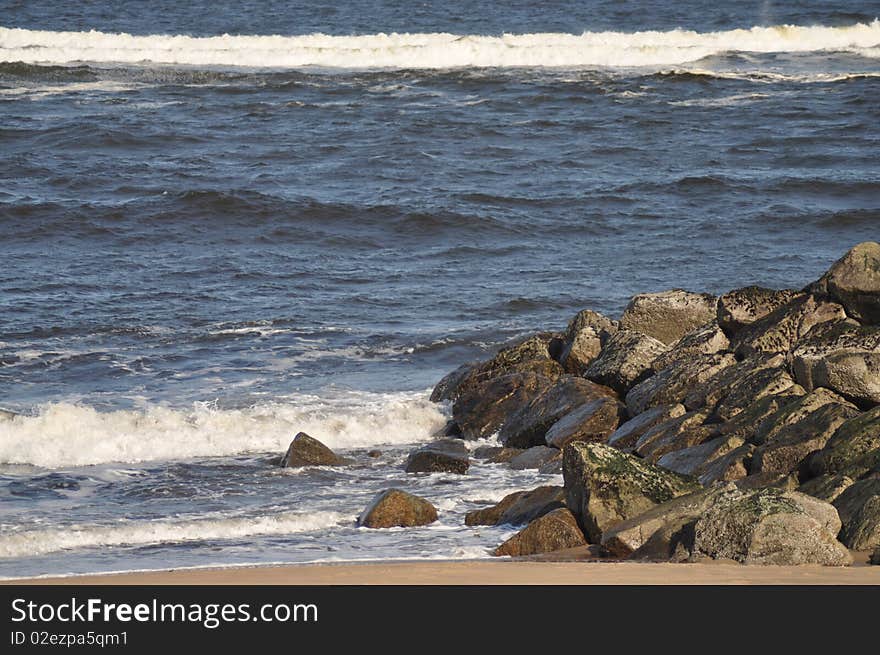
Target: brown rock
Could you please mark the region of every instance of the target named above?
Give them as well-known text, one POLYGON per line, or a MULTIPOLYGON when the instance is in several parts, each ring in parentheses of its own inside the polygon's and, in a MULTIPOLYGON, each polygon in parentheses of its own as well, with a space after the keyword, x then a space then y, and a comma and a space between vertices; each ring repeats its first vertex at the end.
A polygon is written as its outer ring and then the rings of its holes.
POLYGON ((702 425, 709 414, 704 411, 694 411, 656 425, 644 433, 637 442, 634 450, 640 456, 652 462, 656 462, 665 454, 701 443, 714 436, 714 427, 702 425))
POLYGON ((461 474, 465 474, 469 467, 469 455, 467 449, 461 441, 456 439, 445 439, 430 443, 415 450, 409 454, 405 467, 407 473, 427 472, 428 473, 445 472, 461 474))
POLYGON ((568 509, 561 508, 536 519, 525 528, 498 547, 494 552, 494 556, 524 556, 587 545, 583 534, 578 526, 575 518, 568 509))
POLYGON ((652 363, 658 356, 667 350, 667 346, 658 340, 635 331, 621 329, 608 339, 601 352, 584 371, 583 375, 589 379, 611 388, 623 395, 633 386, 653 374, 652 363))
POLYGON ((505 449, 501 446, 482 445, 474 449, 471 454, 474 459, 483 460, 489 460, 496 456, 499 456, 505 449))
POLYGON ((553 460, 561 459, 561 453, 559 449, 543 446, 535 446, 526 450, 514 457, 509 462, 510 468, 514 470, 539 469, 547 463, 553 460))
POLYGON ((294 438, 281 462, 281 467, 288 468, 310 466, 333 466, 343 464, 344 460, 340 458, 329 448, 319 441, 300 431, 294 438))
POLYGON ((623 314, 619 327, 624 330, 634 330, 654 338, 668 345, 673 344, 690 331, 714 320, 716 312, 716 298, 710 295, 693 293, 678 289, 663 292, 642 294, 633 297, 623 314))
POLYGON ((833 504, 838 511, 842 524, 840 539, 848 548, 858 551, 872 551, 880 546, 880 477, 873 477, 855 482, 835 499, 833 504))
MULTIPOLYGON (((748 358, 731 366, 722 369, 700 386, 691 389, 683 403, 690 410, 704 408, 713 409, 731 393, 731 389, 738 385, 748 385, 748 380, 760 370, 770 368, 778 368, 785 365, 785 355, 769 355, 763 354, 748 358)), ((753 398, 752 402, 757 399, 753 398)))
POLYGON ((552 425, 545 435, 545 440, 548 445, 561 450, 566 444, 572 441, 582 441, 605 442, 608 438, 617 428, 626 415, 625 406, 614 398, 604 397, 587 402, 565 415, 552 425))
POLYGON ((744 444, 724 455, 713 460, 705 465, 698 476, 698 480, 702 485, 707 486, 717 482, 733 482, 745 478, 748 474, 755 447, 750 444, 744 444))
POLYGON ((864 242, 854 247, 832 266, 829 270, 815 285, 815 291, 827 293, 844 306, 849 316, 867 324, 880 324, 880 244, 873 242, 864 242))
POLYGON ((500 450, 488 458, 488 463, 498 464, 509 463, 512 459, 525 452, 526 449, 505 447, 501 447, 500 450))
POLYGON ((826 474, 811 479, 798 487, 797 491, 810 495, 826 502, 832 503, 847 489, 856 481, 845 474, 826 474))
POLYGON ((657 357, 651 364, 655 372, 659 372, 671 366, 700 356, 717 354, 727 351, 729 347, 729 340, 716 321, 712 321, 687 333, 669 350, 657 357))
POLYGON ((731 291, 719 297, 717 309, 717 319, 720 326, 728 335, 733 336, 746 327, 769 314, 798 296, 798 292, 791 290, 774 290, 755 286, 751 286, 731 291))
POLYGON ((720 436, 700 444, 686 448, 670 452, 662 456, 657 462, 659 466, 681 474, 693 476, 699 479, 712 464, 719 459, 744 446, 744 440, 738 437, 720 436))
POLYGON ((625 451, 632 451, 640 437, 646 432, 655 426, 671 419, 679 417, 686 413, 685 407, 679 403, 672 405, 664 405, 651 408, 624 423, 609 436, 608 444, 625 451))
POLYGON ((617 330, 617 323, 596 312, 589 310, 583 310, 576 315, 568 325, 565 335, 563 348, 560 361, 565 371, 575 375, 581 375, 589 363, 598 356, 607 338, 617 330))
POLYGON ((468 512, 465 518, 465 524, 469 526, 478 525, 499 525, 503 524, 518 525, 525 524, 551 511, 565 506, 565 498, 563 488, 556 486, 543 486, 531 490, 515 492, 504 497, 500 502, 493 506, 468 512))
POLYGON ((821 452, 811 460, 811 472, 816 475, 843 473, 855 479, 880 465, 880 406, 870 411, 849 420, 840 426, 821 452))
POLYGON ((424 499, 398 489, 388 489, 376 495, 358 519, 358 525, 369 528, 408 527, 427 525, 437 520, 437 510, 431 503, 424 499))

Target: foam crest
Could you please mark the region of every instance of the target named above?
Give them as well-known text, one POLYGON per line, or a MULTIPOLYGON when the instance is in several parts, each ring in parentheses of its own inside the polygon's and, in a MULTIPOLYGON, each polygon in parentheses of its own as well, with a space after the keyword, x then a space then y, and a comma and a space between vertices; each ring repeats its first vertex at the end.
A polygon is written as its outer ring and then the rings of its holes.
POLYGON ((0 61, 61 64, 81 61, 136 64, 146 62, 161 64, 268 68, 425 69, 468 67, 632 67, 673 65, 696 61, 710 55, 734 51, 762 53, 771 52, 849 51, 857 54, 880 45, 880 21, 840 27, 786 25, 703 33, 678 29, 669 31, 611 32, 508 34, 500 36, 462 35, 442 33, 333 36, 318 34, 295 36, 237 36, 193 37, 182 35, 135 36, 123 33, 41 31, 0 27, 0 61))
POLYGON ((446 420, 441 408, 428 400, 426 393, 371 394, 361 391, 326 397, 302 396, 287 402, 266 403, 243 409, 222 409, 200 403, 187 410, 153 406, 143 410, 124 410, 100 412, 88 406, 66 403, 40 405, 35 416, 20 416, 0 422, 0 463, 34 465, 49 468, 57 468, 115 462, 133 462, 265 452, 283 452, 296 432, 305 431, 335 449, 418 442, 428 439, 446 420))
POLYGON ((319 530, 332 527, 352 518, 336 512, 325 511, 310 513, 285 512, 253 518, 235 518, 123 522, 115 525, 33 530, 0 534, 0 557, 7 558, 34 556, 70 549, 97 547, 128 546, 232 539, 257 536, 298 533, 319 530))

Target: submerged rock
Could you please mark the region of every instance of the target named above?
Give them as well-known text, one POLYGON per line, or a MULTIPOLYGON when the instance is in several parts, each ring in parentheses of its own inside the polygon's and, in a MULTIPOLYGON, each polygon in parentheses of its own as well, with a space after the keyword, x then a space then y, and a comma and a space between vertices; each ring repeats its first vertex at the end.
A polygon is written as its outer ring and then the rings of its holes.
POLYGON ((608 438, 617 428, 626 415, 626 411, 624 405, 612 397, 603 397, 587 402, 565 415, 552 425, 545 435, 545 440, 548 445, 561 450, 566 444, 572 441, 582 441, 605 442, 608 438))
POLYGON ((700 488, 696 481, 658 467, 606 445, 577 442, 572 442, 564 449, 563 462, 564 485, 567 506, 575 514, 591 542, 600 543, 604 532, 620 522, 646 511, 652 507, 700 488))
POLYGON ((575 375, 581 375, 585 369, 598 355, 609 336, 618 330, 616 322, 596 312, 589 310, 582 310, 569 323, 565 334, 562 352, 559 360, 565 371, 575 375))
POLYGON ((359 526, 371 528, 408 527, 427 525, 437 520, 438 516, 436 508, 427 500, 398 489, 389 489, 378 493, 359 517, 357 522, 359 526))
POLYGON ((863 323, 875 325, 880 324, 880 244, 873 242, 865 242, 857 245, 831 266, 829 270, 814 286, 814 291, 828 294, 844 306, 848 315, 863 323))
POLYGON ((333 466, 343 464, 344 460, 336 455, 332 450, 316 439, 301 431, 294 437, 281 461, 281 467, 290 468, 308 466, 333 466))
POLYGON ((620 330, 608 339, 600 354, 584 370, 584 377, 611 388, 624 395, 631 387, 653 374, 652 363, 658 356, 667 350, 667 346, 660 341, 651 337, 632 330, 620 330))
POLYGON ((532 521, 528 526, 499 546, 494 552, 495 556, 523 556, 588 545, 579 527, 575 518, 567 508, 560 508, 532 521))
POLYGON ((633 297, 621 317, 620 328, 624 330, 634 330, 654 338, 668 345, 673 344, 690 331, 713 320, 716 313, 716 298, 708 294, 693 293, 679 289, 675 289, 663 292, 640 294, 633 297))
POLYGON ((756 491, 744 492, 736 490, 717 498, 695 524, 694 535, 694 553, 717 559, 732 559, 745 564, 785 565, 812 564, 843 566, 853 562, 849 552, 835 537, 841 526, 837 511, 831 505, 797 492, 787 492, 776 489, 761 489, 756 491))
POLYGON ((445 472, 465 474, 469 467, 469 454, 467 449, 461 441, 456 439, 445 439, 430 443, 415 450, 409 454, 405 467, 406 473, 428 472, 426 473, 445 472))
POLYGON ((729 337, 735 335, 744 328, 761 319, 798 296, 798 292, 791 290, 774 290, 755 286, 751 286, 730 291, 719 297, 717 309, 717 322, 729 337))
POLYGON ((480 525, 499 525, 503 524, 518 525, 525 524, 551 511, 565 506, 565 498, 563 488, 556 486, 543 486, 531 490, 515 492, 504 497, 500 502, 493 506, 468 512, 465 517, 465 524, 469 526, 480 525))

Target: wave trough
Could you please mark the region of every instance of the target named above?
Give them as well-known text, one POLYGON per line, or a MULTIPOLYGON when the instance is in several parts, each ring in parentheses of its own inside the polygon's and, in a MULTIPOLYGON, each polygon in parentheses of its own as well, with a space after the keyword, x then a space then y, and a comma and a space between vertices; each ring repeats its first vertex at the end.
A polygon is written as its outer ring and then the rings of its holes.
POLYGON ((880 39, 880 19, 844 27, 784 25, 703 33, 678 29, 669 31, 610 32, 511 34, 491 36, 440 33, 339 36, 316 34, 297 36, 262 36, 226 35, 211 37, 194 37, 183 35, 160 35, 138 36, 123 33, 42 31, 0 27, 0 62, 64 64, 73 62, 140 63, 281 69, 314 68, 368 69, 436 69, 470 67, 634 67, 675 65, 696 61, 712 55, 735 51, 758 53, 842 51, 875 58, 880 39))

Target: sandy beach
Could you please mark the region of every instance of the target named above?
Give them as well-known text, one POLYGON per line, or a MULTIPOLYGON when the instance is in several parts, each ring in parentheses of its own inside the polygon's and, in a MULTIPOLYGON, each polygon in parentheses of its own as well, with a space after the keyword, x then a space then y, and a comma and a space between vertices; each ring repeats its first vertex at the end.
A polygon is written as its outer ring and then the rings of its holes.
POLYGON ((511 561, 494 561, 382 562, 178 570, 106 574, 4 581, 0 584, 77 585, 441 585, 789 585, 880 585, 880 567, 859 564, 849 567, 793 566, 746 566, 728 563, 683 564, 621 562, 591 562, 511 561))

